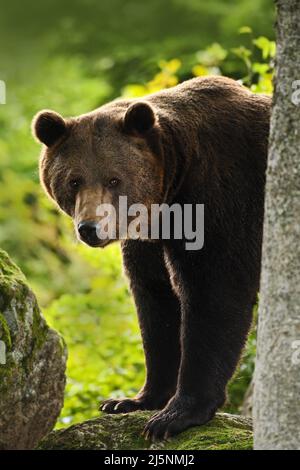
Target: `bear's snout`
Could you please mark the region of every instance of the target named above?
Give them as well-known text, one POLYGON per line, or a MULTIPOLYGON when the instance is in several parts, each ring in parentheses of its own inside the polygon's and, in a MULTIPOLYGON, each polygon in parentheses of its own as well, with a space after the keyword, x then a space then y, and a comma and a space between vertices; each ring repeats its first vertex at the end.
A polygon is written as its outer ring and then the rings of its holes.
POLYGON ((79 223, 77 229, 78 229, 78 233, 81 240, 90 246, 99 246, 101 245, 101 241, 98 236, 97 229, 97 223, 96 221, 86 220, 88 221, 83 221, 79 223))

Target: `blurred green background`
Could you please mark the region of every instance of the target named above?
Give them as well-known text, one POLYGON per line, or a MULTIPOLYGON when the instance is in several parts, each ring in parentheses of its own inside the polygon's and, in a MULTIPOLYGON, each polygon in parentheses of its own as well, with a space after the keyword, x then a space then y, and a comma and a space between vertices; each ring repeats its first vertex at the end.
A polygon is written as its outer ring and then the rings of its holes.
MULTIPOLYGON (((133 395, 143 383, 144 363, 140 337, 132 300, 122 273, 119 247, 114 245, 101 252, 79 245, 75 239, 71 222, 54 207, 40 189, 38 178, 39 145, 31 138, 30 125, 33 115, 42 108, 52 108, 66 116, 84 113, 118 96, 140 96, 197 75, 224 74, 241 80, 255 92, 272 93, 272 71, 275 48, 273 27, 274 15, 272 0, 131 0, 50 0, 0 1, 0 79, 7 83, 7 103, 0 106, 0 247, 5 249, 25 273, 38 298, 48 322, 63 334, 69 347, 68 376, 65 405, 57 426, 62 426, 97 415, 98 401, 109 396, 133 395)), ((255 348, 255 326, 231 387, 227 409, 238 413, 253 371, 255 348)))

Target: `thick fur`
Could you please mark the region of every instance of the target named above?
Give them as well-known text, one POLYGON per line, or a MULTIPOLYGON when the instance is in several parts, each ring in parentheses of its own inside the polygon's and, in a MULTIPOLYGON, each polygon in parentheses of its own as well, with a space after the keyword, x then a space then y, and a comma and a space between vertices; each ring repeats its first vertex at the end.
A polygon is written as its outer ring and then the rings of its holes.
MULTIPOLYGON (((268 97, 255 95, 232 80, 220 76, 191 80, 173 88, 146 97, 141 104, 131 100, 121 100, 110 103, 92 113, 65 121, 66 135, 61 137, 61 120, 55 115, 54 121, 58 123, 57 140, 53 145, 53 120, 51 130, 51 145, 43 149, 41 161, 41 179, 48 194, 78 223, 83 214, 76 208, 85 193, 85 212, 89 204, 87 194, 98 194, 99 200, 116 202, 119 194, 127 194, 129 203, 205 203, 205 238, 203 250, 187 252, 184 240, 160 240, 153 242, 128 240, 122 243, 124 263, 136 304, 144 346, 147 372, 145 384, 135 399, 107 400, 102 406, 103 411, 110 413, 130 412, 139 409, 160 409, 146 425, 145 435, 151 438, 161 438, 175 434, 190 426, 203 424, 212 418, 216 411, 225 402, 226 386, 236 367, 251 323, 252 311, 259 286, 266 160, 269 126, 270 101, 268 97), (119 189, 109 190, 105 181, 116 174, 123 180, 119 189), (76 174, 82 177, 80 189, 73 193, 66 182, 76 174)), ((49 119, 49 114, 41 127, 45 136, 45 124, 49 119)))

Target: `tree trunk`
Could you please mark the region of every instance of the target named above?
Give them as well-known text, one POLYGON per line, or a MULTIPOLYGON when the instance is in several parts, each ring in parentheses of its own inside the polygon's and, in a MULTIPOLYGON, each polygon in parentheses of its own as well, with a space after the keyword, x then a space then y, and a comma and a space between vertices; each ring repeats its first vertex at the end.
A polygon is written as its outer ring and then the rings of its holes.
POLYGON ((269 155, 267 175, 263 251, 258 334, 258 351, 255 378, 254 407, 254 449, 300 449, 300 59, 300 0, 278 0, 276 3, 278 12, 277 25, 277 55, 274 102, 271 123, 269 155))

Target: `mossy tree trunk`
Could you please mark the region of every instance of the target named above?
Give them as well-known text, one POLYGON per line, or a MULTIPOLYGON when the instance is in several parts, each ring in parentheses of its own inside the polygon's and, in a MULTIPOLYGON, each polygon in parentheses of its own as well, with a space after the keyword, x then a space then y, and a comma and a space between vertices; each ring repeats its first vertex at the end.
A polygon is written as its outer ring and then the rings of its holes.
POLYGON ((270 141, 266 188, 265 217, 258 336, 258 353, 255 377, 254 408, 254 439, 255 449, 300 449, 300 302, 300 91, 300 59, 300 0, 278 0, 276 4, 278 13, 277 26, 277 55, 274 102, 271 123, 270 141))

